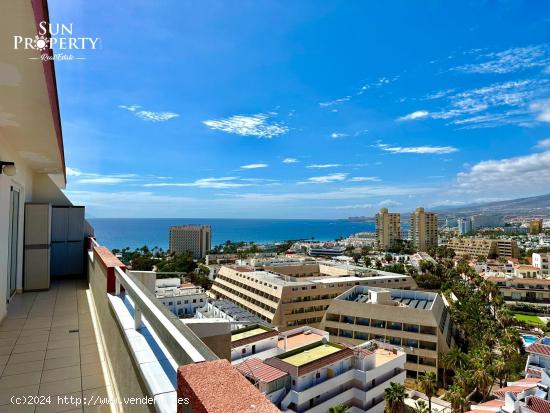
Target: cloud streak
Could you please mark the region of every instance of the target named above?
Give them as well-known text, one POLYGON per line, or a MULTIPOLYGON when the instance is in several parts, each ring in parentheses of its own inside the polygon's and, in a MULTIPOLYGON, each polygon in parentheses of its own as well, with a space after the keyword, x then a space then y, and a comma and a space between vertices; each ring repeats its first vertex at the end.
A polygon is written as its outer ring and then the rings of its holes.
POLYGON ((418 146, 410 147, 392 146, 388 144, 382 143, 378 143, 375 147, 387 152, 394 154, 437 154, 435 155, 448 154, 453 153, 458 151, 458 149, 452 146, 418 146))
POLYGON ((225 132, 242 136, 254 136, 258 138, 266 138, 268 139, 288 133, 289 129, 284 123, 270 121, 271 117, 275 116, 275 113, 260 113, 253 115, 235 115, 227 118, 212 120, 206 120, 201 123, 213 130, 219 130, 225 132))
POLYGON ((141 106, 137 105, 119 105, 118 108, 126 110, 132 113, 137 117, 145 121, 156 122, 164 122, 174 118, 179 117, 179 114, 172 112, 157 112, 146 110, 141 109, 141 106))

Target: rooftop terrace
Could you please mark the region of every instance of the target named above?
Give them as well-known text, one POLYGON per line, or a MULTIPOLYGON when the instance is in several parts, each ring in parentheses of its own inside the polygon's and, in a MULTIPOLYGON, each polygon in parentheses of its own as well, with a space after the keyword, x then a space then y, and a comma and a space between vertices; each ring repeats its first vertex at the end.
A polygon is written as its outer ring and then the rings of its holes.
POLYGON ((265 333, 270 330, 266 328, 258 327, 257 327, 244 331, 237 330, 231 334, 231 341, 233 342, 247 338, 253 337, 265 333))
POLYGON ((409 308, 421 310, 431 310, 433 304, 438 294, 421 291, 395 289, 361 286, 357 286, 337 297, 336 299, 368 304, 396 305, 409 307, 409 308), (380 298, 380 294, 384 294, 384 299, 380 298), (389 298, 387 296, 389 292, 389 298), (388 298, 391 300, 386 300, 388 298))
POLYGON ((341 348, 333 344, 328 343, 323 345, 322 343, 317 346, 310 348, 306 347, 306 348, 296 353, 287 356, 283 355, 279 356, 280 359, 294 366, 299 367, 304 365, 318 360, 322 358, 338 352, 342 350, 341 348))

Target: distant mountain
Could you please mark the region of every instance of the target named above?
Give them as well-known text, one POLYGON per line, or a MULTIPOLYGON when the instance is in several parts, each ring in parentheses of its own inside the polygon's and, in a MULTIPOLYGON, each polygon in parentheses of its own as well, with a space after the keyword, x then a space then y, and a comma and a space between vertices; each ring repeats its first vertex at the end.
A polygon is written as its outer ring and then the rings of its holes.
POLYGON ((550 217, 550 192, 549 194, 502 201, 456 206, 441 206, 434 209, 438 213, 443 216, 459 216, 486 213, 508 215, 539 216, 541 215, 550 217))

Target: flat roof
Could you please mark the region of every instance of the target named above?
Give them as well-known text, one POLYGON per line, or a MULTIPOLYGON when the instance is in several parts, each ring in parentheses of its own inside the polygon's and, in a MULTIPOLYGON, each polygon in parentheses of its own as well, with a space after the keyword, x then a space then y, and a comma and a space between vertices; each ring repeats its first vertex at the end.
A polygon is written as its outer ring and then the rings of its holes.
POLYGON ((398 357, 400 355, 386 349, 379 348, 373 351, 375 358, 375 367, 378 367, 398 357))
POLYGON ((256 328, 245 331, 233 333, 231 335, 231 340, 232 342, 256 336, 264 333, 270 330, 268 330, 260 327, 256 327, 256 328))
MULTIPOLYGON (((301 333, 286 337, 286 350, 290 350, 294 349, 314 343, 322 340, 323 336, 313 332, 306 334, 302 331, 301 333)), ((278 347, 285 350, 285 338, 280 338, 278 342, 278 347)))
POLYGON ((317 360, 340 351, 342 349, 331 344, 323 344, 280 359, 283 361, 294 366, 299 367, 317 360))
MULTIPOLYGON (((437 294, 429 292, 412 290, 393 289, 367 286, 356 286, 334 299, 338 300, 349 301, 358 303, 371 304, 377 304, 369 300, 369 291, 378 292, 390 292, 391 300, 397 302, 403 306, 406 306, 413 309, 426 310, 431 310, 433 304, 436 299, 437 294)), ((384 303, 379 304, 384 305, 384 303)))

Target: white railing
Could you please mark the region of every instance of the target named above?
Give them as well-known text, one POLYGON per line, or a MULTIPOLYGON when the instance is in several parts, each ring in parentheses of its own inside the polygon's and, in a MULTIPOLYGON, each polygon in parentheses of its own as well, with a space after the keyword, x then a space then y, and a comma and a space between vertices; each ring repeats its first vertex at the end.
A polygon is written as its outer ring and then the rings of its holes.
POLYGON ((181 365, 211 360, 217 360, 218 358, 197 336, 174 315, 167 310, 155 303, 155 299, 138 280, 134 279, 120 268, 115 266, 114 270, 116 279, 115 286, 115 295, 121 295, 122 287, 125 294, 129 295, 134 304, 134 317, 135 329, 138 330, 142 327, 142 315, 145 317, 164 345, 177 363, 181 365))

